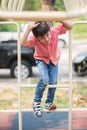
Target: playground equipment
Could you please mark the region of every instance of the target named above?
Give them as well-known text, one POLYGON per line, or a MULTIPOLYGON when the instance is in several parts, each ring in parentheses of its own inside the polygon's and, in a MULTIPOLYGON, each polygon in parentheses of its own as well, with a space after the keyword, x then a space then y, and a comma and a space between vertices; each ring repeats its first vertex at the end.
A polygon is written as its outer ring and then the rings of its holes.
MULTIPOLYGON (((64 3, 66 7, 67 11, 62 11, 54 12, 56 11, 48 12, 43 12, 35 11, 37 12, 29 11, 22 11, 25 0, 2 0, 1 5, 0 15, 0 19, 9 20, 17 20, 34 21, 41 21, 39 20, 44 21, 42 20, 49 21, 55 21, 68 20, 76 18, 82 16, 86 16, 87 14, 87 0, 64 0, 64 3)), ((65 85, 55 85, 57 86, 50 85, 47 87, 65 87, 69 88, 69 110, 68 108, 69 114, 69 118, 68 129, 71 130, 72 130, 72 45, 71 30, 69 34, 70 35, 69 38, 70 45, 69 48, 69 84, 65 85)), ((19 113, 19 130, 22 130, 22 121, 21 104, 21 87, 23 87, 26 85, 21 85, 21 69, 20 71, 21 65, 21 59, 20 52, 21 48, 20 41, 20 29, 19 25, 15 22, 11 22, 11 21, 9 22, 0 22, 0 24, 15 24, 18 29, 18 69, 19 67, 18 76, 18 93, 19 113)), ((34 87, 37 85, 33 84, 35 85, 30 85, 30 86, 34 87)), ((29 85, 27 86, 29 87, 29 85)))
POLYGON ((35 21, 36 19, 36 21, 40 20, 43 21, 43 20, 47 21, 64 20, 68 20, 76 18, 82 16, 87 15, 87 0, 64 0, 65 8, 66 6, 66 11, 55 11, 47 12, 41 11, 43 12, 39 11, 22 11, 24 4, 25 0, 2 0, 1 5, 0 15, 0 19, 3 19, 7 20, 5 19, 9 20, 7 19, 20 20, 31 21, 35 21))
POLYGON ((1 10, 6 11, 21 11, 22 10, 24 6, 25 0, 13 0, 15 1, 11 0, 2 0, 1 3, 1 10))

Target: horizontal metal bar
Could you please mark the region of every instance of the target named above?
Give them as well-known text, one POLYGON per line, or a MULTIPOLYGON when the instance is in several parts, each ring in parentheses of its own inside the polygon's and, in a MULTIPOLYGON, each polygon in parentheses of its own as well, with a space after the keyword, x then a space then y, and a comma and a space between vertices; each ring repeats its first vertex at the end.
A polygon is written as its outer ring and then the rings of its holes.
MULTIPOLYGON (((43 108, 43 111, 46 112, 55 112, 60 111, 60 112, 64 111, 68 111, 69 113, 69 108, 58 108, 54 111, 55 110, 50 110, 50 111, 46 109, 43 108)), ((22 111, 32 111, 32 109, 22 109, 22 111)))
POLYGON ((75 21, 74 20, 73 25, 78 24, 87 24, 87 21, 75 21))
MULTIPOLYGON (((18 109, 12 110, 14 109, 11 109, 7 110, 0 110, 0 112, 19 112, 19 110, 18 109)), ((87 108, 72 108, 72 111, 87 111, 87 108)), ((61 112, 64 111, 68 111, 70 109, 68 108, 56 108, 58 109, 54 112, 61 111, 61 112)), ((23 109, 20 111, 24 112, 28 112, 26 111, 31 112, 32 112, 32 109, 23 109)), ((43 111, 48 111, 44 109, 43 109, 43 111)))
POLYGON ((74 11, 70 12, 58 11, 52 11, 48 12, 44 11, 19 11, 21 12, 13 11, 0 11, 0 19, 9 19, 18 20, 33 21, 39 21, 37 20, 42 21, 55 21, 60 20, 58 21, 64 20, 68 20, 79 17, 85 15, 86 15, 86 14, 85 10, 84 12, 78 11, 80 12, 72 12, 74 11))
MULTIPOLYGON (((65 88, 69 88, 69 84, 55 84, 53 85, 49 85, 46 87, 51 88, 60 88, 58 87, 65 88)), ((38 85, 36 84, 22 84, 21 87, 23 88, 27 87, 25 88, 30 87, 28 88, 36 87, 38 85)))

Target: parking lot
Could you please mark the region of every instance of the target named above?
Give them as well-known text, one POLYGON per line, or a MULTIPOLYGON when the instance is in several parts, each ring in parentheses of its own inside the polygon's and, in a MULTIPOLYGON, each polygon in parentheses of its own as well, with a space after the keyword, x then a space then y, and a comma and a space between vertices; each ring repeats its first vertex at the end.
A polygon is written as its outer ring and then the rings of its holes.
MULTIPOLYGON (((61 55, 62 53, 60 62, 59 67, 59 79, 62 79, 67 80, 69 75, 69 47, 65 47, 67 48, 62 48, 61 51, 62 52, 61 55)), ((84 51, 87 50, 87 41, 83 40, 85 41, 75 41, 72 45, 72 61, 73 59, 76 55, 84 50, 84 51)), ((80 81, 86 82, 87 76, 87 75, 83 77, 84 76, 78 76, 77 73, 75 73, 72 69, 72 75, 73 81, 81 82, 80 81)))
MULTIPOLYGON (((69 78, 69 50, 68 52, 69 48, 70 47, 64 47, 66 48, 61 48, 61 55, 62 53, 61 58, 59 65, 59 75, 58 79, 62 81, 67 81, 69 78)), ((10 70, 2 69, 0 71, 0 90, 9 88, 13 88, 13 87, 17 86, 18 82, 17 79, 13 78, 10 77, 10 70)), ((87 45, 86 41, 82 42, 81 42, 77 41, 79 42, 74 42, 72 45, 72 58, 79 52, 85 50, 86 50, 87 46, 87 45)), ((27 84, 31 82, 31 80, 34 81, 32 80, 37 80, 38 76, 39 78, 38 71, 38 70, 35 66, 33 69, 33 77, 23 80, 22 79, 22 83, 27 83, 27 84)), ((78 76, 73 70, 72 73, 73 83, 74 81, 81 82, 87 82, 87 76, 81 77, 83 76, 78 76)))

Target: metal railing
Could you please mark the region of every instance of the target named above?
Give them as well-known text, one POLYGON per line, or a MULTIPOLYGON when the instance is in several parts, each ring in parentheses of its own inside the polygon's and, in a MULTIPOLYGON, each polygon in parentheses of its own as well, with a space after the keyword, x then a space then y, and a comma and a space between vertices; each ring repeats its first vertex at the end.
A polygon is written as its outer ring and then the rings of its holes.
POLYGON ((7 11, 21 11, 22 10, 24 6, 25 0, 2 0, 1 3, 1 10, 4 11, 2 10, 7 11))
MULTIPOLYGON (((22 87, 32 87, 36 87, 36 84, 31 84, 29 85, 28 83, 28 86, 25 84, 21 85, 21 50, 20 35, 20 27, 18 23, 14 22, 6 22, 2 21, 1 23, 0 21, 0 25, 3 24, 13 24, 17 27, 18 39, 18 105, 19 119, 19 130, 22 130, 22 111, 21 104, 22 106, 21 101, 21 95, 22 97, 21 92, 22 87)), ((72 31, 73 30, 69 31, 69 84, 65 84, 63 85, 61 84, 57 85, 59 84, 55 85, 48 85, 48 87, 61 87, 68 88, 69 90, 69 107, 68 112, 69 110, 68 125, 68 130, 72 130, 72 31)), ((73 25, 78 24, 87 24, 87 22, 85 21, 79 21, 77 22, 73 22, 73 25)), ((59 109, 59 111, 64 111, 61 109, 59 109)))
POLYGON ((0 21, 0 25, 4 25, 2 24, 7 25, 5 24, 10 25, 15 25, 17 27, 18 39, 18 43, 17 47, 19 48, 17 48, 18 54, 17 52, 18 56, 18 69, 19 67, 18 72, 18 97, 19 111, 19 130, 22 130, 22 120, 21 107, 21 86, 20 88, 21 84, 21 49, 20 36, 20 27, 18 23, 11 21, 13 22, 7 21, 9 22, 5 21, 0 21))

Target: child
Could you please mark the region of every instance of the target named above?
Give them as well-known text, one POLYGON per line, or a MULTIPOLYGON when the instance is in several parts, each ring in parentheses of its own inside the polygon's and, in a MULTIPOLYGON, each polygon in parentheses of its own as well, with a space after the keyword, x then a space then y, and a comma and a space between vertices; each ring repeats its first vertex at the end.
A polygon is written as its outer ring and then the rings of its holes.
MULTIPOLYGON (((50 85, 57 84, 58 74, 58 65, 61 54, 60 50, 58 46, 58 35, 66 33, 66 31, 72 29, 72 25, 70 23, 63 21, 62 21, 60 26, 56 27, 52 27, 51 29, 47 22, 43 22, 39 21, 34 24, 30 26, 29 24, 25 32, 21 42, 22 42, 22 45, 27 45, 29 47, 34 46, 35 48, 34 58, 35 58, 37 66, 39 70, 40 75, 40 79, 38 83, 36 88, 35 95, 33 103, 33 110, 34 114, 38 117, 41 117, 42 115, 41 98, 42 100, 43 94, 43 93, 47 85, 50 84, 50 85), (32 31, 33 34, 28 38, 28 36, 31 31, 32 31)), ((45 108, 48 110, 54 110, 56 109, 56 105, 53 102, 56 88, 48 88, 47 98, 45 102, 45 108)))

